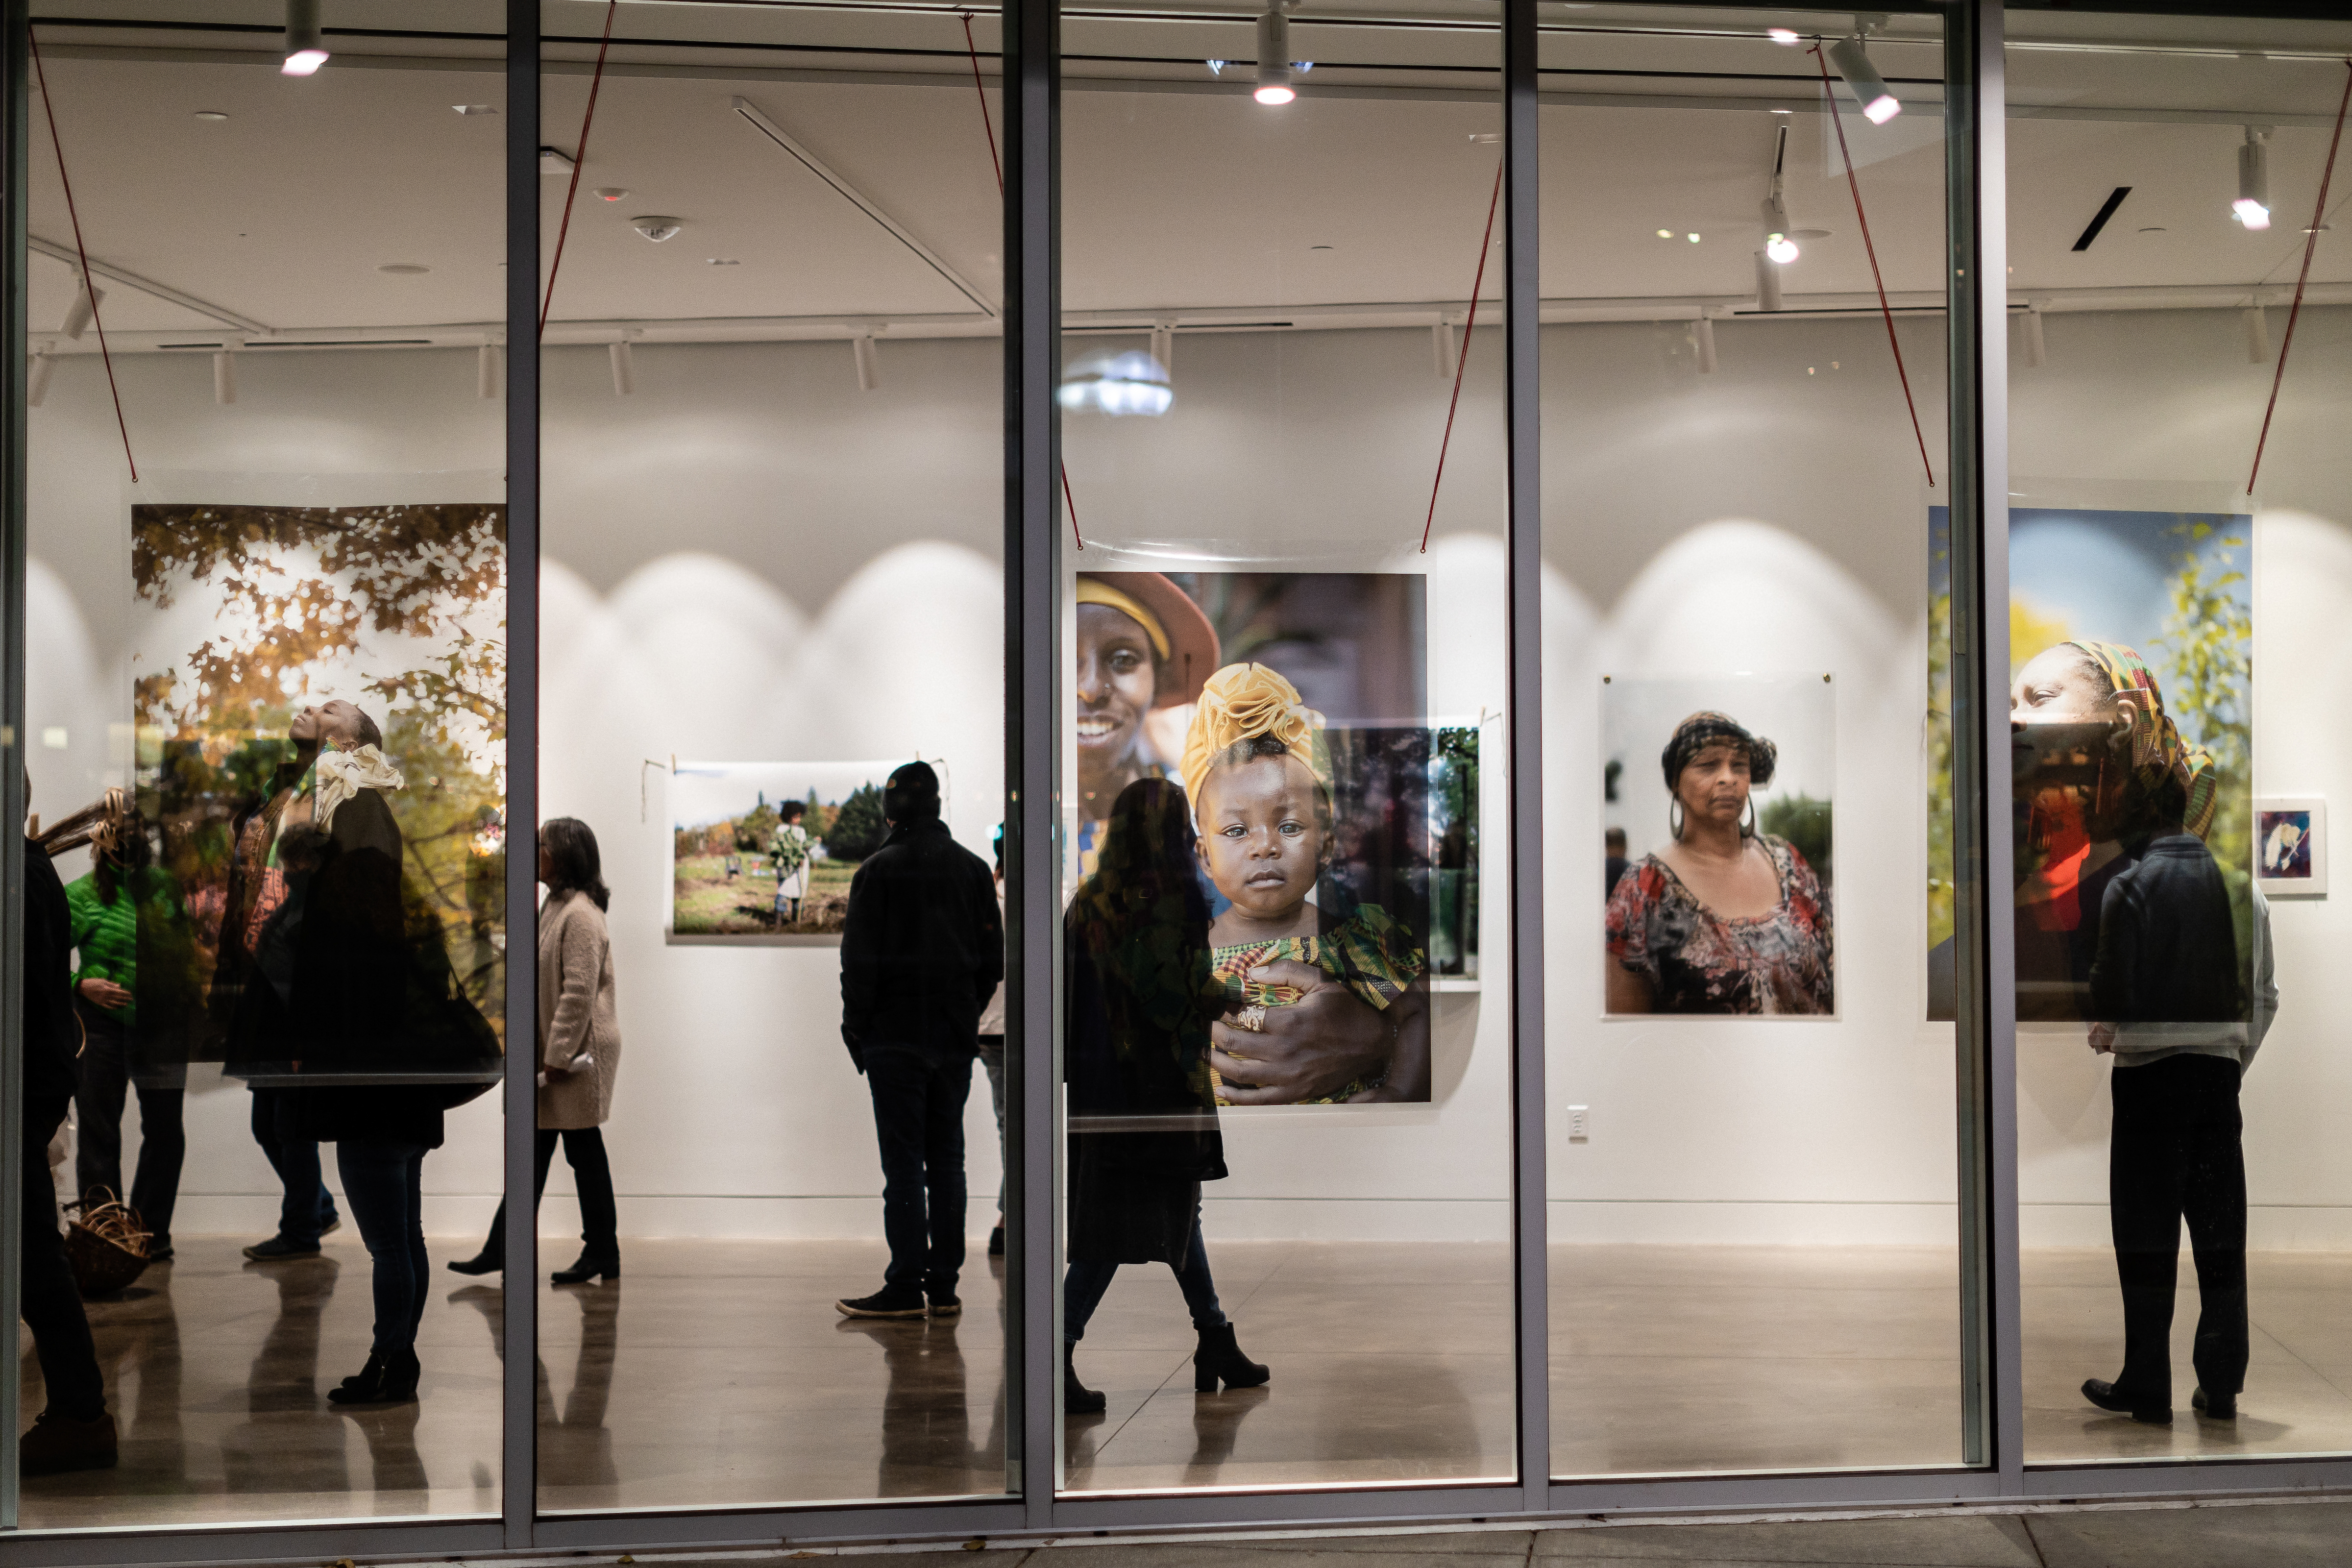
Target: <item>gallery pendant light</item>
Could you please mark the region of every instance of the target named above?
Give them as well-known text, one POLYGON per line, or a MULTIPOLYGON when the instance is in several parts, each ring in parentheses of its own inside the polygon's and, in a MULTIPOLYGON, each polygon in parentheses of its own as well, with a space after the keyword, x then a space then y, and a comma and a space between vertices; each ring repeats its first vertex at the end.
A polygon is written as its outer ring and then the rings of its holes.
POLYGON ((1256 85, 1253 96, 1257 102, 1273 107, 1288 103, 1297 97, 1292 85, 1292 68, 1288 52, 1286 0, 1277 0, 1258 18, 1256 85))
POLYGON ((313 76, 330 58, 330 51, 324 47, 320 0, 287 0, 285 37, 281 74, 299 77, 313 76))
POLYGON ((1874 124, 1883 125, 1901 112, 1901 104, 1869 59, 1862 37, 1857 34, 1832 43, 1828 50, 1831 62, 1842 75, 1865 118, 1874 124))
POLYGON ((2245 126, 2243 142, 2238 152, 2239 173, 2238 195, 2232 205, 2233 216, 2249 231, 2267 230, 2271 220, 2267 176, 2267 142, 2272 132, 2270 127, 2245 126))

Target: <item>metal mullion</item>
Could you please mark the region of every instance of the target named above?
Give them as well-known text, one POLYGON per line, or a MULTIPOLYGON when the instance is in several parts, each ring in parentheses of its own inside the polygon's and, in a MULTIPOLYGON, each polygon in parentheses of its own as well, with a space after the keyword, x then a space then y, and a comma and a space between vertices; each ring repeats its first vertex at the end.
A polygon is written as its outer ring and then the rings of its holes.
POLYGON ((1541 638, 1542 510, 1539 465, 1541 432, 1539 360, 1540 264, 1537 0, 1504 0, 1505 245, 1507 462, 1507 661, 1506 712, 1510 915, 1510 996, 1518 1461, 1526 1510, 1547 1507, 1551 1469, 1548 1285, 1548 1205, 1546 1121, 1541 638))
POLYGON ((1973 0, 1950 11, 1948 33, 1948 205, 1950 447, 1949 548, 1957 999, 1955 1032, 1964 1376, 1964 1458, 1996 1469, 2011 1493, 2021 1487, 2022 1422, 2016 1144, 2014 926, 2009 800, 2007 688, 2009 671, 2007 458, 2008 447, 2004 21, 2001 0, 1973 0))
POLYGON ((507 1550, 530 1547, 536 1507, 537 1220, 534 1187, 537 970, 536 850, 539 807, 540 354, 540 0, 508 0, 506 153, 507 360, 506 461, 508 681, 507 713, 506 951, 504 1124, 503 1395, 501 1510, 507 1550))
POLYGON ((1058 170, 1057 16, 1054 0, 1005 0, 1003 71, 1006 168, 1004 310, 1006 457, 1006 863, 1008 869, 1007 1144, 1017 1202, 1008 1209, 1008 1438, 1017 1437, 1013 1479, 1028 1529, 1044 1530, 1052 1523, 1059 1470, 1060 1420, 1055 1110, 1057 1055, 1058 855, 1055 838, 1058 711, 1058 420, 1053 398, 1058 335, 1058 170))
POLYGON ((18 1317, 23 1205, 23 931, 20 912, 24 910, 26 784, 26 165, 28 15, 25 0, 6 0, 0 63, 5 73, 5 214, 4 308, 0 310, 0 374, 5 374, 5 448, 0 448, 0 803, 8 829, 0 833, 0 1531, 16 1529, 20 1493, 16 1447, 22 1420, 20 1360, 24 1329, 18 1317))

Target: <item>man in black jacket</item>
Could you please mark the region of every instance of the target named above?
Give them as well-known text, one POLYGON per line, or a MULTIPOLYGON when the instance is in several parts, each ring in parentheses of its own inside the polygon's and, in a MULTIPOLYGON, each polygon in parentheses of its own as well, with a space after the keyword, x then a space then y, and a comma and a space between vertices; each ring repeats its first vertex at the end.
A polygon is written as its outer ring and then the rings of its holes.
POLYGON ((938 778, 929 765, 914 762, 892 772, 883 795, 889 835, 853 878, 842 942, 843 1036, 853 1061, 869 1081, 885 1179, 884 1227, 891 1256, 880 1292, 835 1303, 849 1317, 910 1318, 959 1313, 957 1281, 965 1253, 966 1192, 962 1130, 981 1013, 1003 973, 1003 932, 989 865, 954 841, 941 821, 938 778))
POLYGON ((42 846, 28 837, 25 847, 22 1113, 20 1312, 34 1337, 48 1405, 19 1441, 19 1471, 26 1476, 110 1468, 117 1463, 118 1439, 85 1310, 66 1257, 47 1149, 74 1095, 79 1035, 71 1009, 70 916, 63 883, 42 846))

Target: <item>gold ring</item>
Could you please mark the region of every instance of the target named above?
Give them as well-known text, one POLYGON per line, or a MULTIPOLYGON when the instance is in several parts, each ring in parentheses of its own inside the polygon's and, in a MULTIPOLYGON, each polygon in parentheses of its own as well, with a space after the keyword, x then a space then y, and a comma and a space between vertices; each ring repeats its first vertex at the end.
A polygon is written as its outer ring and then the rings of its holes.
POLYGON ((1267 1007, 1262 1004, 1253 1004, 1244 1007, 1235 1016, 1234 1023, 1237 1027, 1253 1032, 1263 1032, 1264 1023, 1267 1014, 1267 1007))

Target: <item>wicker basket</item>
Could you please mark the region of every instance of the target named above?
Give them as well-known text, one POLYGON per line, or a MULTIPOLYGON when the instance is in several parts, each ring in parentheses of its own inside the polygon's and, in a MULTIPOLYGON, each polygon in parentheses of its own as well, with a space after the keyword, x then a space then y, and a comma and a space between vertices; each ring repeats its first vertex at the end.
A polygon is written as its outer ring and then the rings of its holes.
POLYGON ((68 1264, 80 1293, 87 1299, 114 1295, 130 1286, 147 1267, 150 1236, 136 1213, 100 1189, 81 1205, 81 1213, 70 1221, 65 1237, 68 1264))

